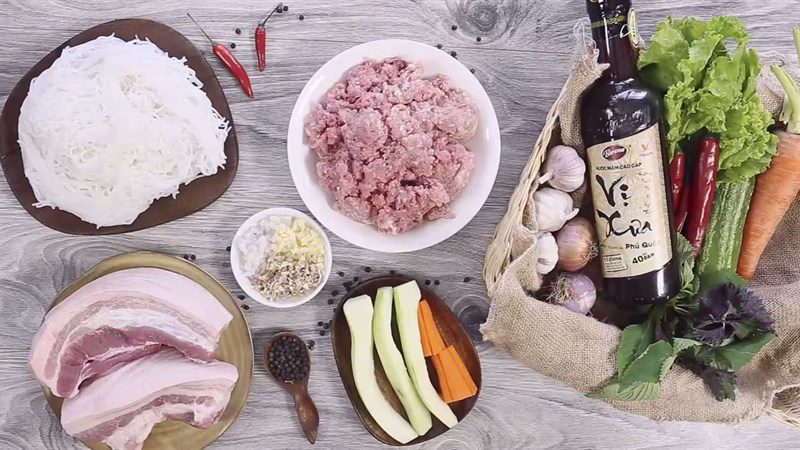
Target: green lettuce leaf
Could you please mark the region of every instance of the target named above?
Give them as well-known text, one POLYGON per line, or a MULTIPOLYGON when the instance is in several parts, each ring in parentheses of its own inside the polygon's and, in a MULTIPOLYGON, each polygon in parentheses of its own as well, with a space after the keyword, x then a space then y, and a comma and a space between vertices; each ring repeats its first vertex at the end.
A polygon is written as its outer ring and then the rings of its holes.
POLYGON ((746 48, 749 38, 741 21, 731 17, 716 17, 706 22, 690 18, 675 20, 669 18, 660 24, 647 50, 640 54, 639 65, 643 78, 658 89, 665 91, 664 104, 667 127, 666 138, 670 159, 678 147, 692 135, 702 130, 709 134, 718 135, 720 143, 719 166, 719 179, 726 181, 741 181, 752 177, 765 170, 776 151, 777 138, 766 130, 774 122, 756 94, 756 78, 761 69, 757 53, 746 48), (729 53, 725 45, 732 41, 737 46, 729 53))

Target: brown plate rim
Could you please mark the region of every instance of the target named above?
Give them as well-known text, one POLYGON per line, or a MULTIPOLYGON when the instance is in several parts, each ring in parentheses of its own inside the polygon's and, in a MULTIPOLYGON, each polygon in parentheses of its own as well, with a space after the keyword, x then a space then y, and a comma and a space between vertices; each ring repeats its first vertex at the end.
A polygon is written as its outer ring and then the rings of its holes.
MULTIPOLYGON (((249 362, 249 371, 245 374, 240 373, 236 383, 244 382, 244 395, 240 405, 228 422, 224 423, 218 434, 210 441, 200 448, 204 448, 219 439, 236 421, 246 405, 252 386, 254 371, 254 349, 251 329, 243 312, 228 289, 212 275, 198 265, 172 255, 157 252, 143 251, 136 251, 119 254, 105 259, 96 264, 62 289, 55 297, 48 308, 48 312, 68 296, 87 283, 102 276, 124 269, 120 268, 108 270, 107 266, 112 266, 120 260, 139 258, 145 259, 150 262, 143 262, 134 267, 154 267, 178 273, 164 267, 159 261, 167 261, 181 265, 194 272, 205 277, 228 294, 228 298, 236 313, 232 321, 240 318, 247 334, 246 341, 250 343, 249 348, 249 358, 244 359, 249 362)), ((60 413, 55 411, 51 402, 57 399, 47 387, 41 387, 48 406, 56 417, 60 419, 60 413)), ((102 443, 80 441, 90 449, 108 449, 106 445, 102 443)), ((203 432, 203 429, 194 429, 198 432, 203 432)))
MULTIPOLYGON (((477 373, 471 373, 478 388, 476 395, 461 401, 470 403, 464 414, 457 414, 459 424, 470 414, 478 400, 482 389, 483 375, 479 355, 474 343, 456 316, 447 304, 441 297, 414 278, 400 274, 395 275, 381 275, 364 280, 350 290, 336 308, 331 327, 331 338, 334 356, 340 381, 343 385, 349 401, 364 428, 379 442, 392 446, 408 446, 421 444, 446 433, 451 429, 445 429, 434 434, 438 419, 433 415, 434 427, 425 434, 405 444, 400 443, 390 437, 378 435, 366 421, 375 421, 357 406, 354 396, 358 396, 358 392, 351 392, 344 379, 343 370, 344 357, 340 353, 336 342, 340 339, 350 339, 349 328, 342 309, 347 300, 361 294, 359 290, 368 284, 381 283, 385 286, 394 286, 409 281, 416 281, 425 299, 433 299, 443 305, 451 317, 450 320, 459 325, 459 331, 469 344, 468 350, 472 352, 477 365, 477 373)), ((383 371, 377 356, 375 358, 376 369, 383 371)))
POLYGON ((113 20, 94 26, 75 35, 44 56, 18 81, 7 98, 0 117, 0 161, 7 184, 22 207, 38 222, 51 229, 68 234, 79 235, 109 235, 131 232, 153 227, 191 215, 205 208, 221 197, 233 183, 238 169, 239 156, 238 141, 233 118, 226 95, 212 67, 198 48, 185 36, 170 26, 150 19, 127 18, 113 20), (33 205, 37 200, 24 171, 20 147, 18 143, 18 124, 21 106, 28 94, 31 80, 49 68, 66 46, 75 46, 112 33, 123 39, 128 39, 124 35, 131 33, 143 39, 151 40, 162 48, 170 47, 169 56, 186 58, 188 64, 203 81, 203 88, 216 110, 230 123, 230 131, 224 145, 226 160, 225 166, 213 175, 199 178, 188 184, 181 185, 180 192, 176 197, 168 196, 156 200, 130 224, 98 228, 71 213, 51 207, 38 208, 33 205), (150 39, 156 33, 164 33, 168 39, 150 39))

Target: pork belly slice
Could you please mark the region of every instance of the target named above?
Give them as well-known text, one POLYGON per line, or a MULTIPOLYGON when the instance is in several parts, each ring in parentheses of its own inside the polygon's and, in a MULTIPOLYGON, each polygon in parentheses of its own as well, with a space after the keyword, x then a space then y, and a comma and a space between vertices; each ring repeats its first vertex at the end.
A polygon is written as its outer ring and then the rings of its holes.
POLYGON ((217 344, 222 331, 232 318, 231 314, 203 287, 189 278, 166 270, 154 268, 135 268, 117 271, 94 280, 77 290, 49 312, 33 340, 29 363, 32 374, 57 396, 68 398, 76 395, 82 381, 106 373, 127 362, 158 351, 164 346, 176 348, 192 361, 205 362, 213 360, 217 344))
POLYGON ((79 394, 64 401, 61 412, 61 422, 66 432, 84 441, 105 442, 113 449, 140 449, 155 424, 165 420, 180 420, 198 428, 208 428, 223 414, 238 376, 236 366, 220 361, 201 363, 190 361, 174 349, 166 348, 158 352, 130 362, 103 376, 96 378, 82 388, 79 394))

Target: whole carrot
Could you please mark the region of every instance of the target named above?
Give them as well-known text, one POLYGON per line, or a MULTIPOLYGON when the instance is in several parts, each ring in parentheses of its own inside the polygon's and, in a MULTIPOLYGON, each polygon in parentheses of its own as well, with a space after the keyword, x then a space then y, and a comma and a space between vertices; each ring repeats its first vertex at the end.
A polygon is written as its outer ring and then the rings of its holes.
POLYGON ((741 251, 739 258, 737 272, 740 276, 748 280, 752 279, 761 256, 780 222, 788 210, 800 190, 800 135, 781 131, 775 133, 779 137, 777 154, 772 160, 769 168, 757 177, 754 191, 744 228, 741 251))

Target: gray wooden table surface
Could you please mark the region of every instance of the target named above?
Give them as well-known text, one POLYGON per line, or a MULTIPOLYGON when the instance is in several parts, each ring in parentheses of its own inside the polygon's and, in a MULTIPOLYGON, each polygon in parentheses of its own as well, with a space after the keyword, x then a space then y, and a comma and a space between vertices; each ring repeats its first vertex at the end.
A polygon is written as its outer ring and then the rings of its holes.
MULTIPOLYGON (((265 207, 285 206, 306 210, 291 181, 285 156, 286 131, 295 98, 314 71, 335 54, 358 43, 381 38, 407 38, 444 46, 475 72, 493 100, 502 131, 503 155, 497 182, 486 205, 470 224, 447 242, 411 254, 387 255, 359 249, 331 235, 334 254, 334 275, 321 295, 304 306, 289 310, 268 309, 245 299, 256 347, 276 331, 288 329, 317 342, 310 388, 322 417, 317 448, 362 448, 378 445, 361 426, 346 397, 333 362, 329 336, 320 337, 316 322, 329 320, 333 308, 326 302, 347 278, 368 276, 362 268, 370 266, 376 274, 398 269, 422 279, 441 280, 435 287, 475 335, 489 305, 480 276, 483 254, 549 108, 565 80, 573 45, 572 23, 585 16, 583 0, 289 0, 290 11, 270 21, 268 44, 269 69, 263 73, 250 70, 257 98, 248 101, 216 60, 210 60, 226 91, 236 123, 241 161, 236 180, 224 196, 205 210, 169 224, 121 236, 81 237, 64 235, 41 226, 20 207, 4 182, 0 183, 0 448, 70 448, 82 446, 63 432, 58 421, 47 408, 38 384, 27 372, 26 363, 31 339, 55 294, 90 267, 110 256, 139 249, 197 256, 196 262, 215 276, 235 294, 240 294, 228 265, 227 245, 242 220, 265 207)), ((526 368, 487 343, 479 343, 485 386, 476 407, 463 423, 425 447, 460 448, 799 448, 800 432, 768 418, 736 425, 656 422, 616 410, 526 368)), ((248 69, 257 66, 251 38, 254 25, 277 0, 133 0, 0 0, 0 97, 4 101, 19 78, 50 50, 78 32, 108 20, 132 17, 151 18, 176 28, 202 49, 208 45, 184 14, 189 10, 220 41, 237 43, 235 53, 248 69)), ((752 44, 760 50, 791 51, 790 26, 800 18, 800 0, 686 0, 638 0, 640 30, 648 37, 665 16, 735 15, 743 19, 753 37, 752 44)), ((257 367, 245 411, 213 448, 289 448, 308 447, 295 418, 290 398, 257 367)))

